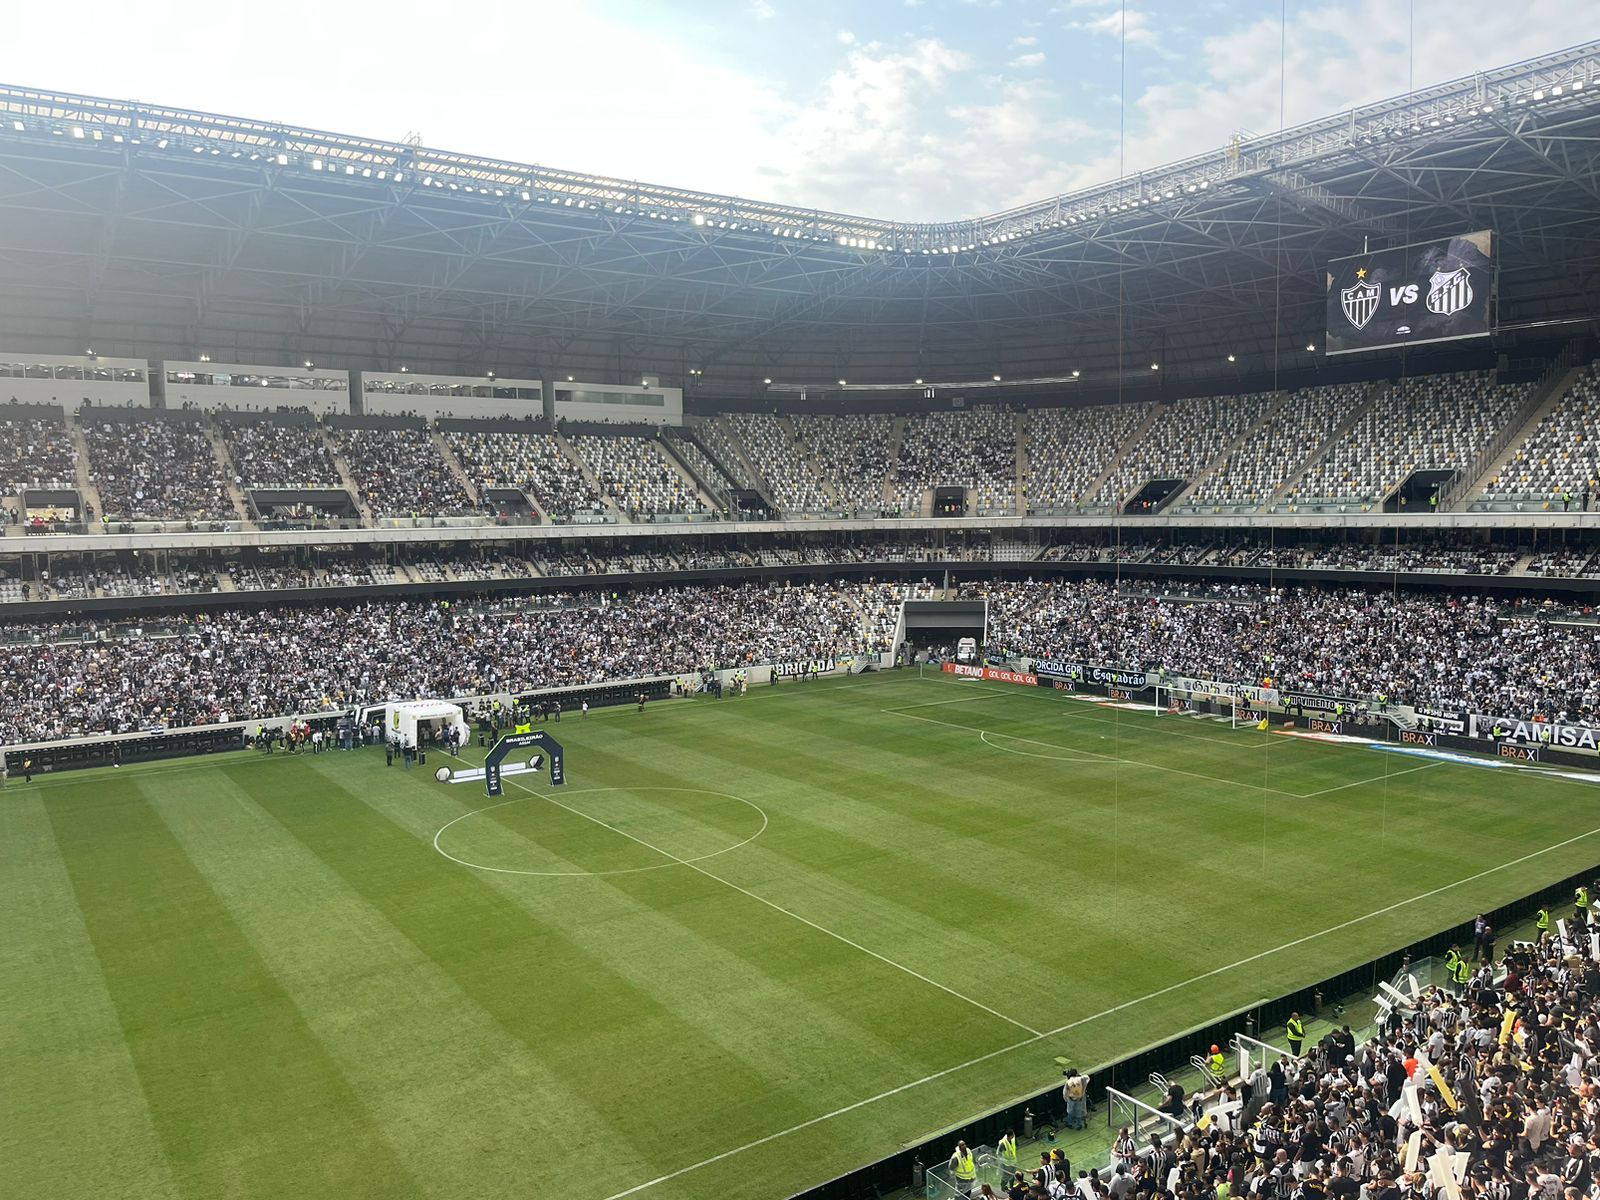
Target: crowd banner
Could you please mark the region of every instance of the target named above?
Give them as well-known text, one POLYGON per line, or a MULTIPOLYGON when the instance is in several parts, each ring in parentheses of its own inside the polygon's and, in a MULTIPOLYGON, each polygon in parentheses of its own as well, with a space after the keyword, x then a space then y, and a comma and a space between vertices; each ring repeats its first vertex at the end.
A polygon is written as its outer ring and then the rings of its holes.
POLYGON ((1159 682, 1159 675, 1142 670, 1048 659, 1035 659, 1032 663, 1032 673, 1036 675, 1062 678, 1089 685, 1141 689, 1153 687, 1159 682))
POLYGON ((803 678, 815 675, 831 674, 843 666, 847 671, 853 659, 840 660, 834 657, 820 658, 776 663, 772 664, 771 673, 780 679, 803 678))

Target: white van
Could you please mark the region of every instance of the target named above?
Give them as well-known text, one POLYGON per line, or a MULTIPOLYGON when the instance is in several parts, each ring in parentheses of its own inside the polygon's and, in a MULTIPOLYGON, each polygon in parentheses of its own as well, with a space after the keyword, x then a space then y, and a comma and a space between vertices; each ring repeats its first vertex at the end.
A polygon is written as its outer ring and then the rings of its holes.
POLYGON ((956 661, 963 663, 975 663, 978 658, 977 642, 971 637, 965 637, 958 640, 956 651, 956 661))

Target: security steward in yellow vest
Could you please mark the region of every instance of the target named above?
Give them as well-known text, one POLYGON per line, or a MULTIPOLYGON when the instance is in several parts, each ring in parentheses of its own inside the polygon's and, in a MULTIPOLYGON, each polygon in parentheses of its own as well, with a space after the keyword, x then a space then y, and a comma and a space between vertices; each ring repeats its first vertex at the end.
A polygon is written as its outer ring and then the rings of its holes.
POLYGON ((997 1154, 1001 1165, 1008 1177, 1016 1172, 1019 1164, 1015 1133, 1009 1130, 999 1140, 997 1147, 997 1154))
POLYGON ((1464 985, 1469 982, 1471 975, 1471 965, 1459 952, 1457 946, 1452 946, 1445 957, 1445 968, 1452 981, 1458 985, 1464 985))
POLYGON ((1576 909, 1587 917, 1591 902, 1590 899, 1589 889, 1585 886, 1580 886, 1576 889, 1575 898, 1575 903, 1576 909))
POLYGON ((976 1183, 976 1164, 973 1156, 964 1140, 958 1142, 949 1162, 950 1167, 957 1182, 957 1191, 964 1196, 970 1195, 976 1183))
POLYGON ((1548 904, 1539 907, 1536 922, 1536 930, 1541 934, 1548 932, 1551 928, 1552 923, 1551 914, 1548 904))
POLYGON ((1226 1058, 1217 1044, 1211 1044, 1210 1053, 1207 1060, 1207 1066, 1210 1073, 1220 1079, 1227 1080, 1227 1063, 1226 1058))
POLYGON ((1305 1026, 1298 1012, 1293 1012, 1286 1024, 1285 1032, 1291 1054, 1296 1057, 1301 1056, 1301 1049, 1305 1036, 1305 1026))

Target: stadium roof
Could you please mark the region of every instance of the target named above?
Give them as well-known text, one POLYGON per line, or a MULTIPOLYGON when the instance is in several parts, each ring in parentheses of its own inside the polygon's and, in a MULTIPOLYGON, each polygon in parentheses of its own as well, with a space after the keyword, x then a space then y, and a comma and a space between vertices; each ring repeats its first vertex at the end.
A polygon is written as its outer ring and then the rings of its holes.
POLYGON ((1498 232, 1502 331, 1573 332, 1600 312, 1600 41, 1215 149, 1157 170, 962 223, 906 224, 675 189, 203 113, 0 85, 0 340, 42 350, 278 362, 531 376, 547 371, 626 380, 648 372, 713 393, 748 394, 766 377, 790 384, 1016 377, 1108 378, 1160 364, 1168 379, 1219 377, 1229 352, 1246 364, 1305 368, 1320 356, 1324 262, 1344 254, 1485 227, 1498 232))

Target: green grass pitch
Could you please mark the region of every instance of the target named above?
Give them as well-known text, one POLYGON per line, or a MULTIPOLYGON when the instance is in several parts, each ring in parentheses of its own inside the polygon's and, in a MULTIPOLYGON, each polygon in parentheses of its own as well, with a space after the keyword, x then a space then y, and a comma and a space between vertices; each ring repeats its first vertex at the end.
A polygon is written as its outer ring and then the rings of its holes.
POLYGON ((1051 1083, 1058 1054, 1092 1067, 1217 1014, 1281 993, 1595 863, 1600 814, 1592 786, 1088 705, 1049 691, 904 673, 761 690, 742 700, 675 702, 564 719, 568 787, 522 776, 495 807, 480 790, 385 766, 381 751, 178 761, 12 782, 0 802, 0 1012, 0 1195, 223 1198, 557 1196, 581 1200, 781 1197, 1051 1083))

